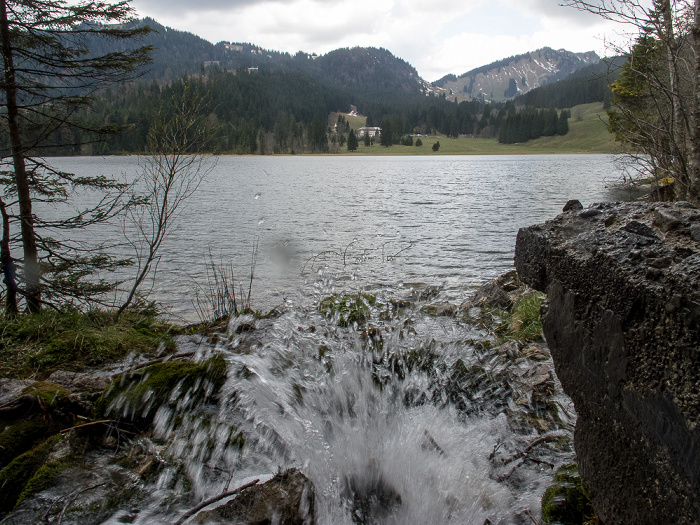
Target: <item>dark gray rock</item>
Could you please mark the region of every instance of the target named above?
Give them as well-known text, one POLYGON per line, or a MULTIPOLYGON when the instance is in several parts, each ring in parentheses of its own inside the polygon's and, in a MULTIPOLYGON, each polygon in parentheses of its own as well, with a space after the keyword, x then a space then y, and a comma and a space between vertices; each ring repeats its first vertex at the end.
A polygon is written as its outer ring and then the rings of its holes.
POLYGON ((700 324, 700 249, 696 233, 700 222, 698 209, 686 204, 652 203, 599 204, 591 208, 600 211, 600 221, 567 212, 544 224, 519 230, 514 261, 522 281, 548 294, 548 301, 543 307, 543 328, 560 381, 574 402, 578 416, 574 442, 583 482, 603 523, 700 523, 700 324))
POLYGON ((89 373, 59 370, 52 373, 47 379, 49 382, 57 384, 74 392, 79 392, 91 395, 98 395, 109 386, 113 379, 113 376, 102 373, 93 372, 89 373))
POLYGON ((583 206, 580 201, 576 200, 577 199, 573 199, 568 201, 565 205, 562 210, 563 212, 572 211, 578 211, 583 210, 583 206))
POLYGON ((313 485, 305 475, 294 467, 284 472, 279 473, 267 482, 252 486, 245 489, 234 499, 212 511, 200 513, 197 520, 200 523, 208 522, 253 525, 274 524, 285 525, 313 525, 315 521, 315 493, 313 485))
POLYGON ((520 281, 516 271, 514 270, 502 275, 496 279, 490 281, 479 287, 471 297, 460 306, 459 310, 463 311, 467 311, 471 308, 485 306, 493 308, 509 309, 513 305, 514 301, 513 293, 525 288, 520 281))

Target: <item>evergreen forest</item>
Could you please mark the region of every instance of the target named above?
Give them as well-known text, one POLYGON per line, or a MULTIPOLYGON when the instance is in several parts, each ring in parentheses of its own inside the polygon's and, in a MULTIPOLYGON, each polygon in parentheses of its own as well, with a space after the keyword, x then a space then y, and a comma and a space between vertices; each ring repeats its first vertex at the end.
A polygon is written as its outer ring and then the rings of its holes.
MULTIPOLYGON (((87 128, 106 127, 122 131, 97 138, 81 127, 62 126, 35 147, 41 155, 75 155, 136 154, 146 152, 148 132, 155 118, 169 119, 173 107, 169 102, 188 89, 203 97, 200 110, 213 134, 205 149, 210 154, 280 154, 337 152, 348 142, 349 122, 329 119, 329 115, 349 113, 353 107, 366 118, 366 125, 382 127, 382 145, 402 144, 411 135, 467 136, 497 139, 501 143, 523 142, 543 136, 567 133, 569 112, 561 110, 581 103, 606 101, 610 99, 609 78, 603 72, 604 64, 587 68, 565 80, 541 87, 513 100, 493 104, 480 100, 455 101, 448 94, 422 81, 413 67, 384 49, 368 48, 339 49, 317 58, 301 52, 294 55, 265 50, 251 44, 212 44, 192 34, 167 28, 148 18, 131 23, 136 27, 147 25, 152 29, 139 43, 152 47, 151 62, 134 80, 99 91, 85 118, 92 125, 87 128)), ((105 48, 108 41, 96 39, 89 49, 97 56, 114 50, 105 48)), ((118 47, 128 43, 109 44, 118 47)))

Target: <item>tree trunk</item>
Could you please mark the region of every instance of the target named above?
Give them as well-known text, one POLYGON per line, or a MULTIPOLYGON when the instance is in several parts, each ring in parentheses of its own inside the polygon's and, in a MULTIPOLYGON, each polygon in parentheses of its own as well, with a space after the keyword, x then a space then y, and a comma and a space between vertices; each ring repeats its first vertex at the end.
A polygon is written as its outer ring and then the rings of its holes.
POLYGON ((6 210, 5 204, 0 198, 0 213, 2 216, 2 238, 0 241, 0 265, 4 277, 3 281, 6 285, 7 292, 5 304, 5 312, 7 316, 14 316, 18 313, 17 298, 16 267, 11 256, 10 245, 10 232, 9 217, 6 210))
POLYGON ((669 136, 672 141, 672 149, 674 157, 674 164, 671 168, 676 180, 675 186, 678 197, 682 199, 687 194, 690 183, 686 157, 691 153, 686 150, 686 132, 688 125, 683 100, 680 94, 680 85, 678 67, 678 44, 673 26, 673 12, 670 0, 661 0, 659 5, 662 18, 659 36, 666 47, 667 61, 669 72, 669 86, 672 109, 670 123, 669 136))
POLYGON ((19 118, 19 111, 17 101, 17 88, 9 23, 7 13, 6 0, 0 0, 0 28, 4 66, 4 89, 6 97, 8 123, 14 169, 14 177, 18 196, 22 238, 24 254, 23 267, 23 276, 25 284, 25 296, 27 303, 27 307, 30 312, 40 311, 41 305, 40 275, 38 264, 38 255, 35 236, 30 187, 25 164, 24 149, 20 133, 19 118))
POLYGON ((678 44, 673 26, 673 13, 670 0, 661 0, 658 5, 661 12, 661 27, 659 27, 659 37, 666 47, 666 61, 668 65, 669 87, 672 109, 669 122, 669 136, 674 159, 670 169, 676 180, 675 186, 678 197, 683 198, 687 194, 690 183, 687 166, 686 157, 689 153, 686 149, 685 134, 687 125, 683 103, 680 93, 680 85, 678 69, 678 44))
POLYGON ((691 159, 690 163, 691 167, 691 180, 690 199, 697 203, 700 202, 700 0, 695 0, 694 5, 694 18, 692 30, 692 43, 694 55, 694 88, 692 130, 691 159))

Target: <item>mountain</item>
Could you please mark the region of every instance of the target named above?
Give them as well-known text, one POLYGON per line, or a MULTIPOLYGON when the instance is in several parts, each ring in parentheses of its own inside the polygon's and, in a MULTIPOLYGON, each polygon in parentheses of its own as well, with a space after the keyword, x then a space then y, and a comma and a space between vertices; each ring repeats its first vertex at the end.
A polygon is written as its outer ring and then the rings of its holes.
POLYGON ((513 102, 518 106, 528 106, 542 108, 569 108, 577 105, 595 102, 604 102, 609 105, 612 94, 610 86, 617 78, 626 59, 621 56, 602 59, 597 63, 586 66, 578 70, 564 79, 541 86, 516 97, 513 102))
MULTIPOLYGON (((600 59, 594 52, 580 53, 544 48, 528 53, 507 58, 475 69, 459 76, 447 75, 431 85, 420 77, 414 67, 384 48, 360 47, 338 49, 320 56, 300 51, 293 55, 266 49, 251 43, 221 42, 214 44, 191 33, 166 27, 149 17, 130 23, 138 26, 147 25, 154 30, 144 37, 140 44, 154 46, 152 65, 143 77, 144 81, 152 79, 167 83, 186 75, 201 74, 213 68, 229 71, 248 69, 260 71, 292 71, 306 75, 316 82, 346 91, 360 98, 391 99, 404 95, 418 95, 429 91, 463 95, 459 98, 495 102, 512 99, 540 86, 562 79, 588 65, 598 63, 600 59)), ((110 51, 103 46, 126 46, 130 43, 94 42, 95 50, 101 53, 110 51)))
MULTIPOLYGON (((321 56, 300 51, 294 55, 265 49, 250 43, 220 42, 215 45, 191 33, 166 27, 149 17, 130 23, 137 26, 148 25, 153 31, 141 40, 139 44, 153 46, 152 63, 143 76, 144 81, 153 79, 169 82, 185 75, 200 74, 212 68, 231 71, 244 68, 259 71, 293 71, 307 75, 314 81, 362 95, 375 95, 420 94, 424 89, 425 83, 412 66, 383 48, 361 47, 338 49, 321 56)), ((131 43, 108 42, 95 40, 88 45, 96 53, 106 53, 108 44, 112 46, 111 50, 122 50, 131 43)))
POLYGON ((312 61, 312 66, 307 73, 316 80, 347 89, 353 92, 364 94, 381 93, 406 94, 421 94, 424 83, 413 66, 401 59, 396 57, 386 49, 369 47, 369 48, 356 47, 350 49, 346 48, 332 51, 312 61))
POLYGON ((493 102, 508 100, 541 86, 565 78, 580 69, 589 65, 598 63, 600 59, 595 52, 575 53, 564 50, 556 50, 546 47, 536 51, 507 58, 472 70, 459 76, 448 75, 433 83, 437 87, 456 93, 460 93, 470 98, 493 102))

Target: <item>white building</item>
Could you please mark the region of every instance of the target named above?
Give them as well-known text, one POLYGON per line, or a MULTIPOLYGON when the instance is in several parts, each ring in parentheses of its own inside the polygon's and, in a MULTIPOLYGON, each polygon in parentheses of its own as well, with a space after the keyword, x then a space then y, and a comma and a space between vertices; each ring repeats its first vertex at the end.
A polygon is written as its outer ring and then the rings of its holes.
POLYGON ((358 138, 364 138, 365 134, 369 134, 369 137, 374 137, 378 135, 381 135, 381 128, 379 127, 362 127, 358 129, 358 138))

